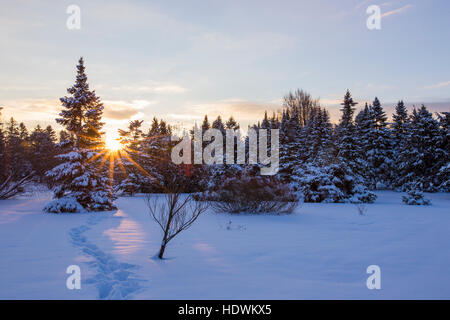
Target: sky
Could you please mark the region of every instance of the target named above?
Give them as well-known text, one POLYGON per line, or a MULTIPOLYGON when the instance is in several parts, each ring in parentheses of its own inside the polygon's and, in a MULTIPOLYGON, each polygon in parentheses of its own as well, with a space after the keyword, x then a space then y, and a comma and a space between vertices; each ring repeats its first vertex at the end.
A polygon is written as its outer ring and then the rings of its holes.
POLYGON ((340 101, 348 88, 360 107, 377 96, 390 114, 395 103, 402 98, 408 106, 424 103, 433 111, 450 111, 450 0, 358 0, 274 1, 256 0, 200 1, 106 0, 86 1, 2 0, 0 4, 0 103, 3 121, 12 116, 30 126, 51 124, 58 128, 54 120, 61 109, 59 99, 74 82, 77 60, 83 55, 90 86, 101 98, 105 105, 104 118, 107 132, 116 132, 116 128, 125 128, 130 120, 143 119, 147 128, 154 115, 180 127, 189 127, 195 122, 200 123, 205 113, 213 120, 219 113, 225 119, 232 115, 244 127, 261 119, 266 109, 270 112, 281 109, 282 97, 291 90, 304 89, 326 106, 334 122, 338 121, 340 101), (366 11, 370 5, 378 5, 381 13, 381 30, 369 30, 366 22, 370 15, 366 11), (70 4, 80 7, 80 29, 72 30, 65 24, 71 15, 65 12, 70 4))

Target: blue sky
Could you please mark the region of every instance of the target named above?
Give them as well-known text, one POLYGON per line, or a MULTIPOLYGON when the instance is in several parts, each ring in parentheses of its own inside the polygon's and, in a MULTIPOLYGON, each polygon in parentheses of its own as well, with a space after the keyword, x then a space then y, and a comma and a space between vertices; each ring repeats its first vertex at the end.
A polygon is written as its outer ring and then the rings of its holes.
POLYGON ((155 115, 181 126, 187 126, 201 119, 206 112, 213 118, 219 113, 226 117, 232 115, 245 126, 262 117, 264 110, 276 110, 280 108, 282 96, 290 90, 302 88, 321 99, 322 105, 327 106, 334 121, 339 116, 338 103, 348 87, 360 104, 378 96, 390 112, 390 105, 402 98, 408 105, 426 103, 435 111, 450 110, 450 2, 445 0, 402 0, 234 1, 114 1, 33 1, 17 0, 0 3, 0 35, 3 43, 0 52, 0 106, 4 107, 3 118, 14 117, 31 125, 52 123, 60 108, 58 99, 73 82, 77 58, 85 56, 89 82, 105 103, 105 118, 108 130, 126 126, 130 119, 149 120, 155 115), (381 30, 370 30, 366 27, 367 7, 374 4, 380 6, 382 15, 381 30), (81 30, 68 30, 66 9, 72 3, 81 8, 81 30))

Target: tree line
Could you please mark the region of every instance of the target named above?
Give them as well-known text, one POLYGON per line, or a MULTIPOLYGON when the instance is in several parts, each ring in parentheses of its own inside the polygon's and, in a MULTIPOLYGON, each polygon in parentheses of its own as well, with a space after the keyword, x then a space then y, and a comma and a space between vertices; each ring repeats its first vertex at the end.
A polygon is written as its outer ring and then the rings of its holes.
MULTIPOLYGON (((280 129, 280 168, 275 176, 265 177, 258 174, 261 164, 194 164, 174 165, 169 154, 176 143, 172 141, 173 129, 165 120, 154 118, 148 130, 144 131, 142 119, 130 121, 129 127, 119 130, 122 149, 114 153, 104 147, 102 114, 104 106, 94 90, 90 90, 85 71, 84 61, 81 57, 78 64, 75 84, 67 90, 68 95, 60 99, 63 109, 56 121, 64 127, 58 138, 50 125, 44 129, 38 125, 30 134, 23 123, 18 124, 14 119, 0 126, 0 172, 2 180, 16 181, 32 172, 35 179, 53 188, 56 200, 45 209, 52 212, 88 210, 109 210, 114 208, 113 200, 117 194, 169 192, 175 189, 179 192, 203 192, 202 198, 211 199, 233 199, 233 186, 241 193, 256 189, 256 194, 275 195, 282 201, 293 198, 286 188, 310 202, 373 202, 376 198, 373 189, 436 191, 450 192, 449 132, 450 112, 431 114, 424 105, 408 112, 402 100, 398 102, 390 123, 378 97, 355 114, 357 104, 347 90, 341 104, 341 117, 336 125, 331 123, 328 111, 306 92, 301 90, 288 93, 283 100, 282 110, 269 116, 266 111, 262 119, 248 128, 257 129, 280 129)), ((240 124, 232 117, 224 121, 220 115, 211 122, 206 114, 200 126, 202 132, 214 127, 225 134, 226 129, 240 130, 240 124)), ((243 138, 248 152, 248 136, 243 138)), ((193 135, 196 124, 189 134, 193 135)), ((270 137, 267 142, 270 151, 270 137)))

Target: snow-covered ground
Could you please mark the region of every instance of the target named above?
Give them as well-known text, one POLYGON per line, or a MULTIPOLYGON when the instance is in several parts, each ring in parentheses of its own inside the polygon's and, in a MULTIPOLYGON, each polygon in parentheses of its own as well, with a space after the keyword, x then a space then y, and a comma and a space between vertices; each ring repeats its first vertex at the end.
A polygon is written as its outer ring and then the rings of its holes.
POLYGON ((50 199, 49 193, 36 193, 19 199, 0 201, 0 299, 123 299, 376 299, 404 298, 409 299, 450 299, 450 194, 426 194, 432 201, 432 206, 406 206, 401 201, 401 193, 377 192, 378 198, 376 203, 368 205, 366 215, 360 216, 354 204, 302 204, 294 214, 278 216, 262 215, 235 215, 206 213, 188 230, 182 233, 170 243, 166 251, 166 260, 161 261, 152 258, 158 250, 162 233, 150 218, 143 197, 121 198, 116 202, 120 210, 113 212, 85 214, 47 214, 40 211, 50 199), (81 269, 82 285, 80 290, 69 290, 66 286, 66 268, 70 265, 79 265, 81 269), (369 290, 366 286, 368 265, 378 265, 381 269, 381 290, 369 290))

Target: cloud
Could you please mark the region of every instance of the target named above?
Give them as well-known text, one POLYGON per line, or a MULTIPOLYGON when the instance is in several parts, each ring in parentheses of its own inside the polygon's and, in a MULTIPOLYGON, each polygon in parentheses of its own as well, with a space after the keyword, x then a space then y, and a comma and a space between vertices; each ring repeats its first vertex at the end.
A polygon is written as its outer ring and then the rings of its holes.
POLYGON ((154 101, 140 100, 134 100, 130 102, 122 101, 104 101, 104 112, 103 114, 105 118, 113 120, 126 120, 135 119, 143 116, 142 110, 154 103, 154 101))
POLYGON ((203 114, 227 114, 231 115, 235 113, 241 115, 255 115, 256 112, 261 114, 266 110, 270 108, 268 103, 255 102, 251 101, 236 99, 228 99, 226 100, 222 100, 210 103, 200 104, 194 105, 193 109, 203 114))
POLYGON ((245 57, 254 59, 256 51, 259 55, 267 56, 291 49, 299 44, 299 38, 282 33, 272 32, 261 32, 247 33, 243 32, 236 34, 217 32, 209 32, 189 37, 195 49, 200 52, 209 52, 209 54, 220 55, 226 54, 227 58, 233 55, 241 60, 245 58, 245 57))
POLYGON ((412 4, 408 4, 404 6, 403 7, 386 12, 381 15, 382 18, 387 17, 392 15, 401 13, 414 6, 412 4))
POLYGON ((319 101, 319 102, 321 106, 334 105, 339 105, 342 101, 342 99, 328 99, 324 98, 323 100, 322 97, 319 101))
MULTIPOLYGON (((37 120, 45 122, 54 122, 62 109, 60 101, 56 99, 25 99, 21 100, 12 100, 0 101, 0 106, 3 107, 2 113, 2 117, 6 119, 13 117, 21 121, 31 121, 35 122, 37 120)), ((127 120, 140 118, 144 115, 143 111, 155 103, 155 101, 143 100, 121 101, 108 100, 103 101, 104 107, 103 117, 107 120, 127 120)))
POLYGON ((110 86, 103 84, 96 87, 106 90, 108 89, 114 91, 120 91, 144 93, 170 94, 178 94, 183 93, 188 91, 188 89, 176 84, 160 84, 154 83, 156 84, 142 84, 130 85, 114 86, 110 86))
POLYGON ((155 92, 162 93, 183 93, 187 91, 187 89, 177 85, 166 85, 164 86, 158 86, 153 89, 155 92))
POLYGON ((450 81, 445 81, 447 82, 442 82, 435 84, 427 86, 424 87, 427 89, 440 88, 450 86, 450 81))
POLYGON ((370 1, 371 2, 373 1, 371 0, 363 0, 354 7, 354 10, 356 10, 360 8, 366 4, 368 5, 370 1))
POLYGON ((0 105, 4 107, 4 114, 19 118, 23 115, 27 118, 32 116, 32 119, 36 119, 37 115, 39 117, 45 115, 42 117, 53 117, 59 113, 61 108, 61 104, 59 100, 55 99, 25 99, 21 100, 11 100, 1 101, 0 105))

